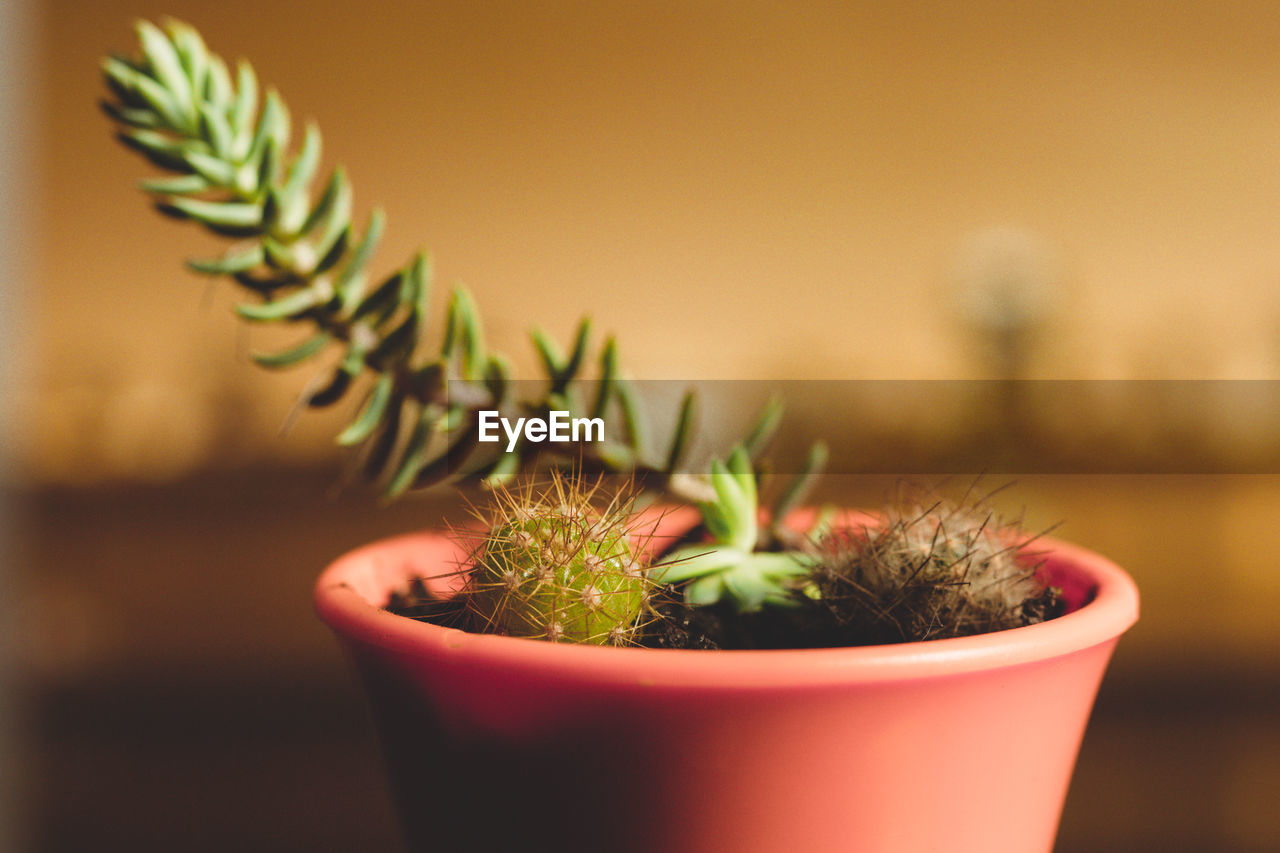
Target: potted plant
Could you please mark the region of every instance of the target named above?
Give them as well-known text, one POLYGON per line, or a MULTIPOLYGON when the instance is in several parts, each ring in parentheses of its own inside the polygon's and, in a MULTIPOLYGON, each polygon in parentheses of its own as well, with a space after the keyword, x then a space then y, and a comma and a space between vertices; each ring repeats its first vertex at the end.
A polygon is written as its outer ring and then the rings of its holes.
POLYGON ((1093 697, 1115 642, 1137 617, 1137 592, 1124 572, 1094 553, 1003 525, 980 499, 902 501, 877 514, 801 508, 826 451, 815 444, 802 471, 762 509, 760 462, 782 412, 771 403, 743 439, 701 473, 684 464, 695 421, 695 397, 683 398, 671 436, 655 451, 636 385, 623 376, 612 338, 592 357, 586 320, 565 350, 536 330, 532 341, 547 375, 531 396, 485 341, 476 307, 464 289, 453 290, 438 346, 426 351, 431 268, 423 254, 377 282, 368 271, 385 223, 376 211, 362 229, 351 223, 351 187, 339 169, 313 194, 320 158, 320 133, 309 124, 299 147, 291 148, 288 112, 276 92, 261 99, 253 69, 242 61, 233 73, 189 25, 139 23, 140 56, 106 59, 107 111, 121 127, 121 139, 171 174, 145 183, 162 210, 242 240, 219 258, 187 262, 196 272, 230 276, 258 297, 236 308, 247 321, 296 323, 309 331, 294 347, 254 358, 266 368, 288 367, 336 350, 340 354, 325 384, 303 392, 306 406, 331 406, 360 387, 359 410, 338 437, 389 497, 446 480, 481 484, 486 495, 474 527, 412 534, 368 546, 338 559, 316 583, 316 607, 347 650, 368 690, 407 834, 415 850, 1033 851, 1049 849, 1093 697))

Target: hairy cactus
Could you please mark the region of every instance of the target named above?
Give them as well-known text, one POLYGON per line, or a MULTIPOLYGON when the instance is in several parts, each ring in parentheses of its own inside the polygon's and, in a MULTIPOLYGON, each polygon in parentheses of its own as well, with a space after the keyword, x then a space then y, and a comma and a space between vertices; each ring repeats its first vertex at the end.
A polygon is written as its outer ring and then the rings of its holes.
POLYGON ((642 613, 646 611, 651 586, 642 559, 629 543, 634 526, 631 499, 617 496, 601 510, 592 504, 597 488, 585 486, 581 479, 554 472, 549 486, 495 490, 486 532, 473 549, 473 571, 464 596, 472 630, 557 641, 619 645, 633 642, 642 613))
POLYGON ((1045 586, 1037 576, 1037 565, 1030 547, 1035 538, 1004 522, 983 500, 970 498, 957 502, 916 498, 888 508, 882 523, 833 530, 818 545, 819 557, 808 593, 835 618, 846 643, 859 644, 903 642, 969 635, 1033 624, 1058 614, 1059 591, 1045 586))

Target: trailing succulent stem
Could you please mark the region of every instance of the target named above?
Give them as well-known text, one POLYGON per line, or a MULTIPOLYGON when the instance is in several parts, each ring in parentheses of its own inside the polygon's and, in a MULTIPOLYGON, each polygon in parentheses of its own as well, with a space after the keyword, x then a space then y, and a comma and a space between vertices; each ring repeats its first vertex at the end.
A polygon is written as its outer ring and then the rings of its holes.
POLYGON ((618 494, 603 508, 594 505, 597 488, 585 486, 579 477, 553 472, 550 484, 539 489, 529 485, 514 491, 501 486, 494 492, 483 535, 471 554, 472 573, 462 596, 472 630, 556 641, 619 645, 633 642, 653 587, 643 563, 642 549, 630 545, 635 526, 631 498, 618 494))
POLYGON ((120 127, 119 138, 170 175, 141 183, 162 211, 238 241, 220 257, 187 261, 196 273, 230 276, 255 297, 236 308, 247 322, 297 324, 306 332, 286 350, 253 356, 264 368, 286 368, 336 353, 327 379, 302 393, 306 406, 327 408, 358 388, 362 399, 355 417, 336 439, 340 445, 358 449, 366 478, 380 481, 388 498, 450 478, 503 483, 541 452, 549 451, 589 469, 633 474, 648 486, 680 493, 692 484, 675 473, 693 433, 694 399, 685 397, 676 431, 663 448, 649 448, 635 387, 622 376, 616 344, 608 338, 596 359, 590 356, 591 322, 583 319, 567 353, 538 329, 531 336, 548 380, 544 394, 534 399, 512 400, 508 359, 486 347, 477 306, 461 286, 451 291, 439 345, 426 344, 432 277, 431 262, 423 253, 381 279, 369 270, 385 226, 383 212, 375 209, 362 229, 352 221, 352 189, 344 171, 337 167, 315 192, 321 159, 321 135, 315 124, 307 124, 300 145, 292 147, 290 111, 275 90, 262 91, 252 67, 242 59, 232 70, 221 57, 209 51, 195 28, 174 20, 160 27, 142 20, 135 26, 142 55, 108 57, 101 66, 112 96, 102 107, 120 127), (618 412, 621 426, 607 441, 554 446, 522 444, 509 453, 480 451, 477 412, 488 409, 536 417, 557 409, 573 417, 618 412), (585 400, 571 388, 594 360, 600 375, 592 400, 585 400))
POLYGON ((708 479, 683 471, 694 431, 697 402, 691 391, 682 400, 672 436, 656 445, 648 439, 637 389, 623 374, 613 338, 593 353, 590 322, 583 319, 567 349, 536 328, 531 339, 546 378, 538 394, 517 400, 507 358, 488 347, 473 298, 460 286, 449 293, 441 332, 428 344, 433 266, 421 251, 390 274, 374 275, 371 265, 386 224, 379 209, 361 227, 352 221, 352 189, 344 171, 335 167, 322 182, 320 131, 309 122, 295 146, 289 110, 274 89, 263 92, 247 61, 231 66, 206 48, 197 30, 173 20, 160 27, 144 21, 136 25, 140 56, 111 56, 101 66, 112 97, 102 105, 120 129, 119 138, 168 175, 141 183, 161 211, 237 241, 219 257, 187 261, 195 273, 230 277, 252 296, 235 309, 247 323, 287 323, 303 330, 294 346, 253 357, 265 369, 287 368, 330 355, 323 381, 303 391, 306 406, 329 407, 355 393, 361 402, 336 443, 356 450, 367 478, 379 482, 388 498, 447 479, 479 481, 495 489, 493 514, 475 551, 470 585, 461 596, 466 620, 476 630, 591 643, 633 643, 657 583, 680 586, 686 606, 718 605, 742 621, 790 623, 795 614, 819 613, 850 643, 926 639, 1022 625, 1054 614, 1057 595, 1040 587, 1022 552, 1028 543, 978 505, 919 504, 891 510, 882 525, 832 533, 818 547, 783 525, 825 463, 825 447, 816 444, 766 519, 759 512, 757 462, 778 428, 782 406, 772 401, 725 462, 713 461, 708 479), (631 546, 631 500, 618 497, 601 510, 579 478, 586 473, 625 473, 646 490, 660 490, 700 506, 704 523, 650 575, 631 546), (510 448, 480 446, 481 411, 522 418, 618 416, 603 440, 539 442, 514 436, 510 448), (578 472, 570 478, 554 472, 548 489, 503 485, 543 454, 578 472), (590 371, 599 377, 590 394, 582 379, 590 371))
POLYGON ((915 641, 968 635, 1028 625, 1057 615, 1060 609, 1059 592, 1040 581, 1032 548, 1035 538, 1004 522, 982 499, 970 498, 957 502, 917 497, 889 507, 882 520, 852 528, 837 528, 820 541, 807 597, 834 620, 843 644, 865 644, 915 641))

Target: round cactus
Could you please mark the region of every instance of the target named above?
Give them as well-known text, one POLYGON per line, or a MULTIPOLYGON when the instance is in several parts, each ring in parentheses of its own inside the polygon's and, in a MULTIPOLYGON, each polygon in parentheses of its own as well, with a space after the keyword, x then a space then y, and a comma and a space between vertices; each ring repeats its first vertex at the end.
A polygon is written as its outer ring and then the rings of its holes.
POLYGON ((1059 592, 1041 581, 1032 547, 1035 538, 1002 521, 983 501, 970 495, 958 503, 920 496, 889 508, 882 522, 855 529, 836 529, 822 540, 809 594, 837 619, 847 644, 903 642, 969 635, 1033 624, 1056 615, 1060 607, 1059 592))
POLYGON ((625 644, 633 641, 640 615, 645 611, 652 582, 630 544, 630 501, 616 500, 603 510, 593 507, 594 489, 587 489, 578 480, 555 475, 547 488, 497 489, 487 531, 474 550, 473 569, 466 599, 473 629, 484 632, 579 643, 625 644))

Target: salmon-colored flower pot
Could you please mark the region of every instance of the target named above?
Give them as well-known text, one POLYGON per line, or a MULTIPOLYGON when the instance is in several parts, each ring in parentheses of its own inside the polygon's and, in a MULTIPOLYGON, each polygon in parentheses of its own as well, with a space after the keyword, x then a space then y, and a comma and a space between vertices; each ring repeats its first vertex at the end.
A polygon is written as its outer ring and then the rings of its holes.
POLYGON ((1046 623, 979 636, 876 647, 765 651, 706 651, 595 647, 472 634, 402 618, 379 608, 411 578, 437 575, 458 565, 459 549, 440 533, 422 533, 379 542, 344 556, 326 570, 315 587, 318 612, 339 636, 367 688, 411 849, 441 851, 620 851, 746 853, 853 851, 860 853, 1034 853, 1051 850, 1074 761, 1103 671, 1119 636, 1138 618, 1137 591, 1126 573, 1094 552, 1046 539, 1048 579, 1063 589, 1072 612, 1046 623))

